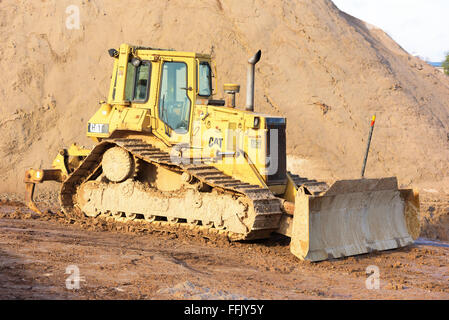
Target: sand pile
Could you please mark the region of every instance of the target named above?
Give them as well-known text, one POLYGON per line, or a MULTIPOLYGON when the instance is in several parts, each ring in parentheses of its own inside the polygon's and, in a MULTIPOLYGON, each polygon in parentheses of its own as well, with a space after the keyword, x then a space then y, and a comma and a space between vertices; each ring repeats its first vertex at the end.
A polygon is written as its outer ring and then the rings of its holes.
MULTIPOLYGON (((371 116, 375 113, 378 118, 367 169, 367 177, 398 176, 401 185, 439 192, 449 192, 449 78, 407 53, 384 32, 344 13, 328 0, 306 0, 290 1, 264 0, 248 1, 226 0, 185 2, 180 0, 164 1, 131 0, 125 2, 101 0, 68 1, 60 0, 32 2, 21 0, 2 0, 0 4, 0 66, 4 75, 0 90, 1 103, 0 136, 0 167, 2 173, 0 193, 22 192, 22 174, 28 167, 49 167, 58 149, 76 141, 87 146, 93 145, 85 136, 86 122, 107 94, 112 64, 106 50, 123 42, 215 54, 217 63, 220 89, 224 82, 236 82, 242 85, 241 92, 245 92, 246 60, 260 48, 263 53, 256 73, 256 110, 288 117, 288 138, 289 166, 297 173, 310 177, 328 180, 359 177, 371 116), (80 30, 66 28, 67 8, 75 4, 80 10, 80 30)), ((240 94, 238 104, 244 105, 244 94, 240 94)), ((50 190, 55 187, 50 184, 42 190, 50 190)))

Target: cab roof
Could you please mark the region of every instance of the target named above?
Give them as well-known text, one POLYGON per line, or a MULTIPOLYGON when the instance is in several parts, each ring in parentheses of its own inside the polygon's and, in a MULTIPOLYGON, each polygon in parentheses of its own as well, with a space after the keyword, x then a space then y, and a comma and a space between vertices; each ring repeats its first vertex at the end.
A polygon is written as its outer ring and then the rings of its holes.
POLYGON ((181 51, 177 51, 173 49, 168 49, 156 48, 148 47, 134 46, 130 45, 130 47, 134 48, 134 50, 136 50, 137 55, 157 55, 164 56, 181 57, 200 58, 209 59, 211 58, 210 54, 206 54, 191 52, 181 51))

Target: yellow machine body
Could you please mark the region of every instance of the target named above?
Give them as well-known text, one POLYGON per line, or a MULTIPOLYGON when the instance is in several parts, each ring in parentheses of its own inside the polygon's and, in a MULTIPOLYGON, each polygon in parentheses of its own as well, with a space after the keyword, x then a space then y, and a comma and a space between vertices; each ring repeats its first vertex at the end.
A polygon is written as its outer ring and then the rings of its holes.
MULTIPOLYGON (((302 179, 286 171, 286 119, 235 108, 235 96, 225 100, 214 100, 214 87, 217 77, 211 56, 204 54, 138 47, 122 44, 118 51, 112 49, 108 52, 115 59, 108 98, 88 121, 86 134, 99 144, 106 139, 137 138, 150 143, 158 148, 186 161, 199 160, 214 167, 226 175, 252 185, 268 188, 282 203, 284 214, 276 226, 277 231, 292 238, 291 250, 298 258, 316 261, 369 252, 373 250, 386 250, 411 244, 417 236, 417 216, 419 209, 418 193, 411 190, 398 190, 396 178, 384 180, 358 180, 339 182, 330 187, 314 180, 302 179)), ((69 151, 60 152, 53 164, 53 174, 47 173, 48 179, 36 179, 36 170, 29 170, 26 175, 27 189, 27 201, 33 209, 37 209, 32 200, 33 183, 49 180, 64 181, 83 159, 90 154, 88 150, 73 146, 69 151)), ((239 90, 239 85, 227 84, 224 91, 234 96, 239 90)))
POLYGON ((285 170, 285 154, 275 156, 284 173, 272 183, 267 173, 274 160, 267 159, 267 154, 269 126, 279 127, 279 134, 284 135, 283 142, 285 150, 285 118, 267 116, 222 105, 210 105, 213 94, 212 83, 212 61, 209 55, 184 52, 143 49, 137 49, 125 44, 120 47, 119 56, 115 59, 108 101, 104 103, 88 122, 87 135, 97 141, 106 138, 117 137, 127 131, 152 136, 168 147, 180 146, 184 157, 208 160, 225 173, 246 182, 263 186, 271 186, 277 194, 284 194, 287 181, 285 170), (184 121, 185 126, 176 128, 164 118, 164 107, 167 113, 184 121), (140 59, 142 64, 136 68, 129 59, 130 55, 140 59), (148 92, 137 97, 130 92, 138 92, 142 86, 148 92), (170 79, 170 72, 178 74, 170 79), (142 68, 147 73, 142 76, 142 68))

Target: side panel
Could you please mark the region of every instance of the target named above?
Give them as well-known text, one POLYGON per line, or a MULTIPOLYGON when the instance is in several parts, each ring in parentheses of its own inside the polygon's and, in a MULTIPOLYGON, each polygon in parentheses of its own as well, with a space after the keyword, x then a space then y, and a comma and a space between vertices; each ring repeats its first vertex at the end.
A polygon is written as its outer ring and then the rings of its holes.
POLYGON ((151 119, 150 115, 151 113, 149 109, 141 108, 133 108, 127 107, 123 108, 111 107, 109 105, 109 109, 107 112, 106 108, 100 108, 88 122, 87 131, 87 137, 108 138, 117 130, 124 130, 140 132, 151 132, 151 119))
POLYGON ((200 158, 214 166, 228 175, 250 184, 266 187, 264 175, 265 170, 265 160, 264 137, 266 131, 261 123, 256 129, 253 125, 255 116, 256 115, 232 108, 200 105, 195 107, 195 112, 193 116, 192 135, 192 144, 191 157, 200 158))

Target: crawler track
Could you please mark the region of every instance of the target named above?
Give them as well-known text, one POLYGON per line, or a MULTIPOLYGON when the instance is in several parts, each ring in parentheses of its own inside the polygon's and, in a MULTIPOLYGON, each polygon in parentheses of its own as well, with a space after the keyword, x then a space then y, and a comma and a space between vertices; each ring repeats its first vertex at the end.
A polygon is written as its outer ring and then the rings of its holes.
MULTIPOLYGON (((227 235, 232 240, 248 240, 265 238, 278 229, 282 213, 280 199, 274 196, 269 189, 243 182, 226 175, 216 168, 206 163, 197 160, 187 163, 186 159, 177 158, 139 139, 115 139, 111 140, 105 140, 97 145, 81 164, 62 185, 60 197, 61 206, 65 214, 75 219, 83 215, 76 202, 76 194, 79 187, 85 182, 95 179, 102 174, 101 167, 102 155, 110 148, 117 146, 124 148, 133 155, 136 159, 180 173, 186 172, 199 181, 220 192, 232 195, 239 198, 244 197, 254 215, 251 225, 246 225, 248 232, 237 234, 229 231, 227 235)), ((204 232, 205 226, 190 226, 197 229, 204 232)), ((221 234, 226 233, 226 230, 220 230, 221 234)), ((153 223, 161 223, 157 221, 153 223)))

